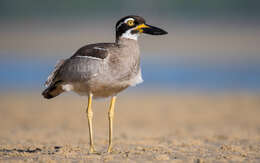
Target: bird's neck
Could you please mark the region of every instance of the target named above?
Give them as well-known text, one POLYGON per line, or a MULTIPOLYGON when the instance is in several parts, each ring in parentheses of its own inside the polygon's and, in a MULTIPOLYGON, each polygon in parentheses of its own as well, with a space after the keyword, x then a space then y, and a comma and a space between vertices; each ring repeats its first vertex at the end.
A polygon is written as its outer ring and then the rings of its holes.
POLYGON ((132 60, 132 58, 138 59, 140 56, 140 52, 138 42, 135 40, 130 39, 120 38, 117 43, 116 43, 119 49, 120 53, 116 53, 121 56, 119 57, 124 60, 127 60, 127 58, 131 60, 132 60))
POLYGON ((121 41, 119 40, 130 39, 128 40, 133 40, 137 41, 139 36, 139 33, 131 33, 131 31, 130 30, 120 35, 117 33, 116 34, 116 41, 117 43, 121 41))
POLYGON ((130 48, 137 49, 139 50, 139 46, 137 40, 136 40, 125 38, 120 37, 117 41, 116 44, 121 48, 125 48, 130 49, 128 48, 132 49, 130 48))
POLYGON ((138 41, 134 39, 127 38, 123 37, 120 37, 116 39, 116 45, 117 43, 120 47, 120 45, 123 46, 128 46, 134 44, 138 45, 138 41))

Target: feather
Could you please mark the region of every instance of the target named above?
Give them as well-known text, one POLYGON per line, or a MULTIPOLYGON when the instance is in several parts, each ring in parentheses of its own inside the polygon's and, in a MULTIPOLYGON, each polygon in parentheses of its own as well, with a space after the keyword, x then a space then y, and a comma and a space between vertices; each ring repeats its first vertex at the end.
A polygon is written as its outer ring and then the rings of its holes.
POLYGON ((54 81, 55 77, 57 74, 60 68, 64 63, 65 61, 65 59, 61 59, 63 60, 58 60, 58 61, 55 66, 54 70, 52 72, 48 77, 46 82, 45 83, 45 87, 49 87, 52 83, 54 81))

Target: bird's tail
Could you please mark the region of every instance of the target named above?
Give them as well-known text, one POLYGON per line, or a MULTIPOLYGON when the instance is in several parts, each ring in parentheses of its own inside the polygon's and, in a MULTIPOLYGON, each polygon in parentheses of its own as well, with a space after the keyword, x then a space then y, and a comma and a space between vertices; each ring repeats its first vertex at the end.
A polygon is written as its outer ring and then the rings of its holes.
POLYGON ((47 99, 50 99, 55 97, 62 93, 64 91, 61 86, 62 85, 57 83, 52 85, 51 85, 42 92, 43 97, 47 99))

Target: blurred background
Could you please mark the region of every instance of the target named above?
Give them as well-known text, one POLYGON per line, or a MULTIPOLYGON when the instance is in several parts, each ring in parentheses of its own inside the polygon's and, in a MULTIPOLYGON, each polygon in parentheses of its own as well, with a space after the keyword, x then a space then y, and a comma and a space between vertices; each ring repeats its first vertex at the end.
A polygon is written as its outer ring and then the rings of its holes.
MULTIPOLYGON (((50 162, 46 158, 55 160, 59 162, 67 162, 60 160, 69 158, 74 162, 84 159, 93 161, 87 153, 88 149, 88 134, 85 110, 87 103, 86 97, 81 97, 68 93, 59 96, 52 100, 46 100, 40 95, 44 88, 43 84, 59 59, 68 58, 78 49, 87 44, 99 42, 113 42, 115 38, 115 24, 121 17, 132 14, 144 17, 148 23, 168 31, 169 35, 159 36, 142 35, 139 40, 141 51, 141 63, 144 83, 134 88, 129 89, 120 94, 116 104, 116 113, 114 127, 116 157, 112 161, 123 162, 129 154, 131 162, 139 162, 131 160, 145 159, 154 162, 152 155, 161 159, 161 154, 168 159, 179 159, 185 162, 211 162, 215 160, 222 162, 259 162, 260 122, 260 20, 260 0, 113 0, 107 1, 91 0, 0 0, 0 155, 0 159, 27 160, 35 162, 50 162), (144 153, 140 155, 135 151, 144 153)), ((98 151, 105 151, 107 144, 108 123, 107 117, 108 100, 95 101, 93 105, 94 117, 94 129, 95 141, 98 151)), ((106 159, 101 154, 94 157, 98 161, 106 159)))
POLYGON ((44 1, 36 0, 0 0, 0 61, 1 91, 39 91, 43 89, 43 84, 58 59, 70 57, 78 48, 84 45, 97 42, 112 42, 115 38, 114 25, 121 17, 132 14, 139 15, 145 18, 148 23, 162 28, 170 33, 165 36, 158 37, 150 36, 144 36, 139 39, 141 49, 143 77, 146 84, 140 85, 138 90, 147 90, 158 89, 171 92, 172 91, 194 90, 205 91, 248 91, 259 92, 260 86, 260 2, 256 0, 166 0, 159 1, 155 0, 145 0, 141 1, 135 0, 127 1, 123 0, 101 1, 79 0, 75 1, 63 0, 48 0, 44 1))

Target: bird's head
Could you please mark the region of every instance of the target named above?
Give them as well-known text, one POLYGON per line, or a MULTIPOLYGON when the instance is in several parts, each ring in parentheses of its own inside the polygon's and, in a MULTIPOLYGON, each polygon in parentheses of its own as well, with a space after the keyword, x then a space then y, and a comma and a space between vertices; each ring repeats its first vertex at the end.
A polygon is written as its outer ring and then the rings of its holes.
POLYGON ((167 32, 159 28, 146 24, 144 18, 143 18, 139 16, 132 15, 121 18, 116 24, 116 40, 118 40, 120 38, 124 38, 136 40, 140 34, 144 33, 152 35, 162 35, 167 34, 167 32))

